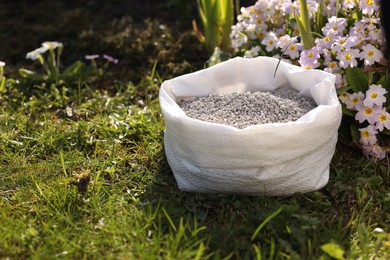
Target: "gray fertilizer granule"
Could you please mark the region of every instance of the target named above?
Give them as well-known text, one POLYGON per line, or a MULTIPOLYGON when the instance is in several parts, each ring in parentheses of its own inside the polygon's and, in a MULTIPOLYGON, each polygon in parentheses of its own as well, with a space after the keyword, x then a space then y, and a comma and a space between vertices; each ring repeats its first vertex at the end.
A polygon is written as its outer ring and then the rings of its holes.
POLYGON ((292 89, 281 88, 273 91, 263 92, 227 93, 229 94, 211 94, 207 96, 197 97, 192 97, 182 101, 179 105, 187 116, 204 121, 218 123, 233 126, 241 129, 252 125, 270 123, 283 123, 296 120, 317 106, 313 99, 305 96, 298 95, 298 92, 292 89))

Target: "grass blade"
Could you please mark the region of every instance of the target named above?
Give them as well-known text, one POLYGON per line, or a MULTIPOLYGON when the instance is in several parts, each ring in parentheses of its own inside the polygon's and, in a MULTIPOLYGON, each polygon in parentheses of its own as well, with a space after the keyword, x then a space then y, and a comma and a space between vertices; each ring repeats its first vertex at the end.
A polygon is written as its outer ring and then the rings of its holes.
POLYGON ((174 231, 177 232, 177 229, 175 225, 169 215, 166 211, 165 208, 162 208, 163 212, 171 226, 174 231))
POLYGON ((258 227, 253 234, 251 238, 252 243, 258 234, 267 223, 281 213, 283 209, 281 207, 279 208, 273 213, 264 220, 258 227))

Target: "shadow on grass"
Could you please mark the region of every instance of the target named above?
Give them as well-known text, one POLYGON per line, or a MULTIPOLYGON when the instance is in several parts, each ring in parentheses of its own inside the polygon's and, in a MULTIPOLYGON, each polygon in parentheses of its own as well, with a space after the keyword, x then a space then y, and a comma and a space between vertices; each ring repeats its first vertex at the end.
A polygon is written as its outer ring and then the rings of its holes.
POLYGON ((143 204, 150 204, 160 214, 165 214, 159 220, 165 231, 175 234, 178 225, 183 218, 189 226, 189 231, 196 226, 205 228, 198 235, 206 240, 207 253, 217 257, 250 258, 261 255, 267 259, 275 256, 279 257, 286 256, 303 259, 317 258, 323 254, 321 246, 332 241, 348 249, 353 222, 357 220, 357 216, 364 206, 367 200, 357 203, 355 196, 355 188, 348 183, 344 183, 345 177, 340 178, 336 175, 341 173, 332 171, 329 184, 322 190, 305 194, 297 194, 287 197, 246 196, 231 194, 208 194, 183 192, 178 189, 175 180, 163 153, 159 173, 155 178, 154 182, 148 187, 141 199, 143 204))

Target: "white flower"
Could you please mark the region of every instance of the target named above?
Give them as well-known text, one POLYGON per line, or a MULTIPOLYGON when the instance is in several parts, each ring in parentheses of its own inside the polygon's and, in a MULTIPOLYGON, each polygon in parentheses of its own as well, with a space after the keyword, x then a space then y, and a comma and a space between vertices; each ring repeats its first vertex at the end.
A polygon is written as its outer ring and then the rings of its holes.
POLYGON ((356 5, 356 4, 355 0, 344 0, 343 3, 343 8, 346 9, 351 9, 355 7, 356 5))
POLYGON ((336 38, 337 40, 337 33, 333 31, 329 31, 327 35, 323 38, 317 38, 315 41, 317 46, 323 47, 329 49, 335 41, 336 38))
POLYGON ((346 28, 347 24, 347 20, 344 18, 338 18, 335 16, 333 16, 328 19, 328 23, 322 28, 322 32, 326 35, 331 32, 335 32, 336 34, 341 35, 343 34, 343 30, 346 28))
POLYGON ((344 104, 349 100, 349 96, 352 95, 346 92, 342 92, 339 96, 340 101, 344 103, 344 104))
POLYGON ((58 47, 62 47, 63 45, 62 43, 54 41, 45 41, 47 42, 43 42, 42 45, 45 48, 50 49, 54 49, 58 47))
POLYGON ((359 121, 359 123, 362 123, 367 120, 369 124, 370 124, 374 125, 377 121, 377 117, 376 115, 381 111, 381 107, 380 106, 368 107, 364 106, 363 103, 358 103, 355 107, 356 110, 358 111, 355 116, 355 119, 359 121))
POLYGON ((337 61, 331 61, 327 62, 324 62, 324 65, 328 66, 323 70, 327 70, 325 71, 332 73, 340 69, 340 68, 337 61))
POLYGON ((384 230, 381 228, 378 227, 373 230, 373 231, 377 233, 384 233, 384 230))
POLYGON ((247 58, 252 58, 258 56, 259 50, 260 52, 260 47, 258 46, 254 46, 256 47, 252 47, 249 51, 246 51, 244 57, 247 58))
POLYGON ((377 131, 375 130, 373 125, 372 125, 367 126, 367 127, 359 129, 360 133, 361 136, 360 141, 361 144, 369 146, 370 144, 371 146, 373 145, 377 142, 377 138, 376 137, 377 131))
POLYGON ((266 36, 261 43, 266 46, 266 51, 269 52, 270 52, 275 49, 276 46, 278 42, 278 38, 276 36, 274 32, 269 32, 266 36))
POLYGON ((384 127, 387 129, 390 129, 390 114, 384 109, 380 110, 376 115, 377 119, 375 126, 375 130, 376 129, 380 131, 383 131, 384 127))
POLYGON ((364 59, 364 64, 367 65, 372 65, 376 62, 380 62, 380 61, 383 57, 383 53, 378 49, 371 44, 369 44, 367 45, 362 46, 362 47, 363 50, 360 55, 360 59, 364 59))
POLYGON ((287 34, 279 38, 279 41, 277 43, 277 47, 283 49, 285 49, 290 43, 295 42, 295 38, 294 40, 290 35, 287 34))
POLYGON ((362 11, 363 14, 371 15, 380 8, 379 7, 378 5, 377 5, 375 0, 360 0, 360 2, 359 6, 362 11))
POLYGON ((386 97, 384 96, 387 92, 386 88, 385 90, 381 85, 376 85, 372 84, 366 92, 366 97, 363 102, 364 106, 371 107, 375 106, 373 105, 382 106, 383 103, 386 102, 386 97))
POLYGON ((0 62, 0 69, 1 69, 6 65, 5 62, 1 61, 0 62))
POLYGON ((238 49, 242 47, 242 45, 243 45, 248 42, 248 37, 246 35, 242 34, 238 34, 237 37, 236 37, 232 39, 232 43, 231 43, 234 48, 238 49))
POLYGON ((349 97, 345 102, 347 108, 351 110, 357 110, 356 107, 356 106, 362 102, 365 97, 365 95, 361 92, 359 91, 358 93, 354 93, 350 95, 349 96, 349 97))
POLYGON ((377 28, 374 29, 369 31, 369 35, 371 39, 375 41, 379 41, 382 40, 384 36, 383 35, 382 30, 381 30, 377 28))
POLYGON ((334 74, 336 77, 336 83, 335 81, 336 87, 337 89, 343 87, 347 85, 347 82, 346 75, 342 75, 339 73, 334 73, 334 74))
POLYGON ((370 156, 373 157, 374 162, 375 161, 384 159, 386 156, 386 152, 384 148, 378 145, 378 143, 377 142, 372 145, 363 145, 363 154, 369 158, 370 156))
POLYGON ((355 36, 351 36, 349 37, 340 37, 334 41, 334 42, 331 47, 332 50, 338 52, 343 51, 341 50, 349 49, 359 44, 359 40, 355 36))
POLYGON ((339 65, 344 69, 345 69, 349 66, 352 67, 356 67, 357 65, 357 61, 356 59, 360 57, 358 49, 348 49, 350 50, 345 50, 337 53, 337 59, 339 59, 339 65))
POLYGON ((36 60, 37 59, 44 53, 49 49, 46 47, 41 47, 39 48, 38 48, 26 54, 26 59, 36 60))
POLYGON ((299 52, 302 48, 302 44, 298 43, 293 43, 286 49, 285 54, 290 56, 290 59, 294 60, 295 59, 299 58, 300 56, 299 52))

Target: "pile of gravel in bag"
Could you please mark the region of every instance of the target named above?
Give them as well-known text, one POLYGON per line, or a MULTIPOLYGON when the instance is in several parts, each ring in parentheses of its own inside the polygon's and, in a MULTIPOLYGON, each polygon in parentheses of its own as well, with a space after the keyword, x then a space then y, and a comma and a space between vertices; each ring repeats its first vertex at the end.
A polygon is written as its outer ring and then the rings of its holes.
POLYGON ((303 96, 299 96, 296 90, 284 88, 280 88, 273 91, 263 92, 258 91, 254 92, 219 94, 211 94, 207 96, 199 97, 192 97, 179 103, 179 105, 189 117, 205 121, 229 125, 242 129, 251 125, 270 123, 282 123, 296 120, 317 106, 313 99, 303 96))

